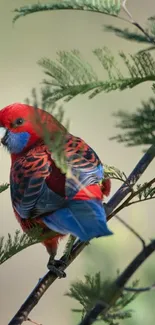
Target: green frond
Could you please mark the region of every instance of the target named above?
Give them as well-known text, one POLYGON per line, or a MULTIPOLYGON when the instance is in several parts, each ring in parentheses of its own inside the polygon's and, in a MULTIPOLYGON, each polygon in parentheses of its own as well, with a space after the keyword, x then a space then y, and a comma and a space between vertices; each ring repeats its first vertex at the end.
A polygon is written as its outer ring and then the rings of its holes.
MULTIPOLYGON (((150 44, 150 42, 155 44, 155 21, 154 17, 151 17, 147 19, 146 29, 144 31, 143 29, 143 33, 138 32, 137 31, 137 24, 135 23, 132 24, 136 26, 136 28, 135 32, 132 32, 127 28, 124 29, 116 27, 112 25, 105 25, 104 30, 107 32, 111 32, 115 34, 117 36, 130 41, 134 41, 140 43, 145 43, 150 44)), ((140 28, 138 29, 142 32, 142 29, 140 28)), ((149 47, 148 49, 145 50, 149 50, 149 47)))
POLYGON ((47 130, 46 125, 46 120, 43 124, 42 122, 37 114, 37 108, 40 107, 48 112, 54 116, 60 123, 64 124, 65 129, 66 127, 66 133, 69 129, 69 123, 68 119, 65 124, 64 122, 64 110, 62 106, 58 106, 54 103, 48 103, 43 100, 43 96, 45 90, 46 91, 47 93, 48 86, 47 88, 46 86, 44 91, 42 89, 41 92, 41 98, 39 99, 35 88, 32 89, 31 95, 32 99, 26 98, 25 101, 26 104, 34 106, 36 109, 36 119, 38 119, 38 123, 41 124, 43 132, 43 136, 45 144, 47 145, 52 154, 52 158, 53 158, 57 167, 60 168, 63 173, 65 173, 66 172, 68 168, 64 149, 65 140, 64 133, 60 132, 55 133, 55 136, 53 140, 51 139, 51 135, 49 131, 47 130))
POLYGON ((123 29, 116 27, 112 25, 105 25, 104 27, 104 31, 108 32, 112 32, 113 33, 117 36, 124 39, 131 41, 133 41, 141 43, 145 43, 150 44, 150 42, 146 36, 137 32, 138 31, 132 32, 127 28, 123 29))
POLYGON ((146 186, 145 188, 145 185, 147 185, 147 182, 142 185, 140 184, 137 185, 138 195, 137 194, 139 202, 143 200, 143 201, 146 200, 150 199, 155 198, 155 186, 151 185, 152 186, 146 186))
POLYGON ((15 24, 15 21, 21 17, 26 16, 26 15, 38 12, 46 11, 61 10, 80 10, 96 12, 113 16, 117 16, 119 14, 121 7, 121 0, 71 0, 69 1, 65 0, 62 2, 58 2, 46 4, 42 4, 38 3, 33 5, 29 5, 15 9, 14 10, 15 13, 17 13, 14 18, 13 21, 15 24))
POLYGON ((4 263, 6 261, 13 256, 23 250, 35 244, 39 243, 47 238, 51 238, 53 235, 53 238, 56 234, 55 232, 51 231, 45 234, 42 233, 43 231, 41 227, 37 226, 31 229, 26 233, 21 233, 21 231, 17 229, 14 236, 9 233, 7 238, 1 237, 0 238, 0 264, 4 263))
POLYGON ((110 138, 111 140, 115 140, 120 143, 124 143, 127 146, 150 145, 154 144, 155 142, 155 98, 151 97, 147 102, 142 101, 142 107, 138 108, 135 113, 128 113, 121 111, 118 112, 114 114, 118 121, 116 125, 115 126, 120 129, 124 131, 125 132, 121 134, 117 134, 116 136, 110 138))
MULTIPOLYGON (((22 250, 34 244, 38 243, 38 229, 33 232, 33 233, 36 236, 31 236, 29 237, 26 233, 22 233, 18 230, 16 230, 14 237, 9 234, 8 235, 7 239, 4 239, 4 237, 1 237, 0 240, 0 264, 4 263, 7 260, 22 250)), ((32 235, 32 233, 30 234, 32 235)))
POLYGON ((97 82, 98 78, 95 72, 91 66, 91 65, 84 61, 79 51, 75 50, 74 50, 70 52, 65 51, 61 51, 57 52, 58 59, 57 57, 57 59, 58 63, 55 62, 47 58, 44 58, 38 61, 38 64, 44 69, 44 73, 52 78, 48 83, 45 79, 44 81, 45 85, 47 82, 48 86, 51 86, 56 87, 56 88, 61 86, 63 91, 64 86, 65 87, 72 86, 74 89, 74 86, 92 83, 93 82, 97 82), (55 82, 53 85, 53 81, 55 82))
POLYGON ((108 178, 123 181, 121 182, 126 182, 127 178, 126 174, 115 167, 113 166, 109 166, 105 164, 104 165, 104 178, 106 179, 108 178))
MULTIPOLYGON (((136 292, 129 294, 129 292, 127 292, 123 291, 123 293, 121 297, 116 301, 116 306, 115 304, 116 310, 122 310, 122 308, 124 308, 136 299, 140 293, 141 292, 136 292)), ((139 284, 139 280, 134 280, 131 285, 131 289, 132 287, 133 289, 137 288, 139 284)))
POLYGON ((110 325, 117 325, 119 324, 118 321, 119 320, 127 319, 132 317, 133 310, 132 312, 132 310, 128 310, 126 311, 122 311, 115 313, 108 313, 105 315, 100 317, 104 322, 110 325))
POLYGON ((0 193, 1 193, 9 188, 10 184, 6 183, 2 184, 0 186, 0 193))
MULTIPOLYGON (((74 309, 71 311, 77 312, 86 313, 99 301, 107 302, 107 297, 113 289, 113 282, 109 279, 103 282, 100 271, 94 275, 85 275, 85 280, 79 280, 71 284, 70 290, 65 294, 79 302, 82 307, 81 309, 74 309)), ((111 322, 113 321, 131 317, 131 311, 123 311, 122 309, 125 307, 138 296, 139 293, 131 293, 123 291, 121 295, 117 300, 113 306, 111 306, 110 311, 104 315, 100 315, 98 320, 103 320, 110 324, 116 324, 111 322)), ((138 286, 139 281, 134 281, 131 288, 134 288, 138 286)))
POLYGON ((83 60, 78 51, 66 52, 64 51, 58 52, 58 64, 49 59, 45 58, 39 61, 39 65, 43 68, 46 75, 50 76, 50 80, 43 80, 43 83, 46 89, 42 88, 42 99, 45 104, 49 105, 63 98, 65 101, 69 101, 74 97, 80 94, 85 94, 89 92, 89 98, 91 98, 102 92, 107 92, 118 89, 118 90, 122 90, 133 87, 147 81, 155 81, 155 61, 153 57, 149 52, 126 56, 122 51, 119 55, 126 69, 126 74, 121 72, 121 69, 118 68, 118 64, 109 50, 105 47, 102 49, 96 49, 92 52, 100 62, 103 68, 103 73, 109 74, 107 79, 99 80, 99 79, 91 66, 83 60))

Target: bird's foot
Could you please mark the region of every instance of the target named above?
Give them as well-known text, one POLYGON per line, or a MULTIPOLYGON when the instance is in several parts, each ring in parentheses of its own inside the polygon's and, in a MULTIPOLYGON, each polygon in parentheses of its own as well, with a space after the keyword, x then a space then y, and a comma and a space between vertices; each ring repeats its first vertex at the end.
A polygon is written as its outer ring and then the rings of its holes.
POLYGON ((47 263, 47 268, 52 272, 59 278, 64 278, 66 277, 66 273, 60 268, 64 268, 66 267, 66 263, 64 261, 60 260, 55 260, 50 258, 48 264, 47 263))

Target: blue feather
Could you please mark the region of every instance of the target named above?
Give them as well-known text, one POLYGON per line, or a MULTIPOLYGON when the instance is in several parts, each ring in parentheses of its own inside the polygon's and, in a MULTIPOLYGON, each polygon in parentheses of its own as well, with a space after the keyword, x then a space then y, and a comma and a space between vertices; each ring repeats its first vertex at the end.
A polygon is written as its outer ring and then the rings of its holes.
POLYGON ((28 142, 30 137, 30 134, 27 132, 14 133, 10 131, 8 131, 5 143, 5 145, 11 154, 12 153, 17 154, 21 152, 24 149, 28 142))
POLYGON ((108 228, 106 222, 106 216, 104 208, 99 200, 89 200, 85 201, 81 200, 72 200, 68 202, 66 207, 58 210, 51 214, 52 215, 47 216, 42 219, 46 226, 51 229, 62 234, 66 234, 70 233, 75 236, 80 238, 81 241, 88 241, 95 237, 107 236, 113 234, 108 228))

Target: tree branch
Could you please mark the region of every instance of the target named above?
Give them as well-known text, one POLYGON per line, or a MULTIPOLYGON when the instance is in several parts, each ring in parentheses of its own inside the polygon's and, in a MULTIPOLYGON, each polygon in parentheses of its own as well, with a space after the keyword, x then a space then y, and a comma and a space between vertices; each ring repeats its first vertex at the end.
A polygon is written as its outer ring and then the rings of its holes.
MULTIPOLYGON (((131 193, 129 197, 117 208, 113 210, 111 214, 107 213, 108 217, 107 216, 107 220, 109 220, 114 216, 120 211, 124 208, 134 203, 136 202, 129 202, 136 196, 137 196, 137 194, 143 191, 146 187, 150 186, 154 183, 155 179, 152 179, 151 181, 144 184, 141 188, 136 191, 131 193)), ((106 207, 108 213, 108 209, 109 210, 111 209, 108 207, 106 207)), ((131 192, 130 188, 128 192, 131 192)), ((144 155, 142 159, 141 160, 146 156, 144 155)), ((135 203, 139 202, 141 201, 135 201, 137 202, 135 203)), ((126 184, 128 183, 123 184, 122 186, 126 184)), ((138 166, 140 162, 139 162, 137 166, 138 166)), ((145 170, 147 168, 146 166, 145 170)), ((133 186, 135 184, 134 182, 133 186)), ((130 175, 129 178, 131 175, 130 173, 130 175)), ((136 181, 137 182, 138 178, 136 181)), ((113 200, 113 197, 112 198, 113 200)))
MULTIPOLYGON (((128 183, 131 184, 135 185, 136 183, 149 165, 151 163, 155 156, 155 145, 152 145, 143 156, 131 173, 128 178, 128 183)), ((114 215, 120 211, 120 210, 119 206, 116 210, 114 210, 120 203, 130 192, 131 191, 129 185, 128 187, 127 182, 123 184, 122 185, 109 201, 107 204, 106 208, 107 210, 108 220, 110 220, 114 215)), ((122 206, 122 208, 124 208, 123 203, 122 206)), ((131 192, 131 196, 133 195, 131 192)))
MULTIPOLYGON (((53 282, 57 279, 56 275, 49 271, 45 275, 38 283, 34 289, 20 308, 16 314, 9 323, 8 325, 20 325, 27 320, 29 314, 39 301, 43 295, 53 282)), ((131 173, 128 178, 128 183, 136 183, 140 177, 144 172, 155 156, 155 146, 152 145, 144 155, 138 163, 131 173)), ((112 212, 120 203, 131 191, 129 186, 123 184, 113 196, 109 201, 106 207, 108 219, 109 220, 113 217, 112 212)), ((74 260, 78 256, 88 243, 82 242, 77 242, 74 246, 68 259, 67 265, 64 269, 70 265, 74 260)), ((64 261, 65 255, 60 259, 64 261)))
POLYGON ((139 293, 148 291, 155 290, 155 284, 152 285, 148 287, 140 288, 136 288, 124 287, 124 289, 125 291, 139 293))
POLYGON ((112 289, 108 297, 106 302, 100 302, 95 305, 94 308, 89 311, 79 325, 89 325, 93 324, 95 320, 96 320, 100 313, 106 313, 112 306, 120 296, 122 293, 123 288, 126 283, 137 270, 146 259, 154 252, 155 248, 155 240, 153 240, 150 244, 144 247, 143 249, 133 260, 121 274, 112 285, 112 289))
MULTIPOLYGON (((29 314, 32 310, 37 304, 43 295, 50 286, 57 278, 57 276, 50 271, 49 271, 43 276, 45 277, 41 278, 36 286, 30 294, 11 321, 10 321, 8 325, 19 325, 23 323, 23 322, 27 320, 29 314)), ((68 259, 67 263, 67 267, 64 267, 64 270, 69 266, 80 253, 86 245, 85 243, 80 243, 74 247, 71 254, 68 259)), ((63 256, 60 260, 64 261, 65 259, 65 255, 63 255, 63 256)))

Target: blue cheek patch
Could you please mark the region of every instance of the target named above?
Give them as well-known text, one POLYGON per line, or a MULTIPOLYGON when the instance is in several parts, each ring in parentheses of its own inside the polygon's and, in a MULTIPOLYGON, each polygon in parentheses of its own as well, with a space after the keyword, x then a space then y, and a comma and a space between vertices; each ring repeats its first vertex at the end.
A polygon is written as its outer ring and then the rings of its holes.
POLYGON ((10 131, 9 132, 7 136, 6 145, 8 149, 11 153, 17 154, 21 152, 26 146, 29 140, 30 136, 30 134, 28 132, 14 133, 10 131))

